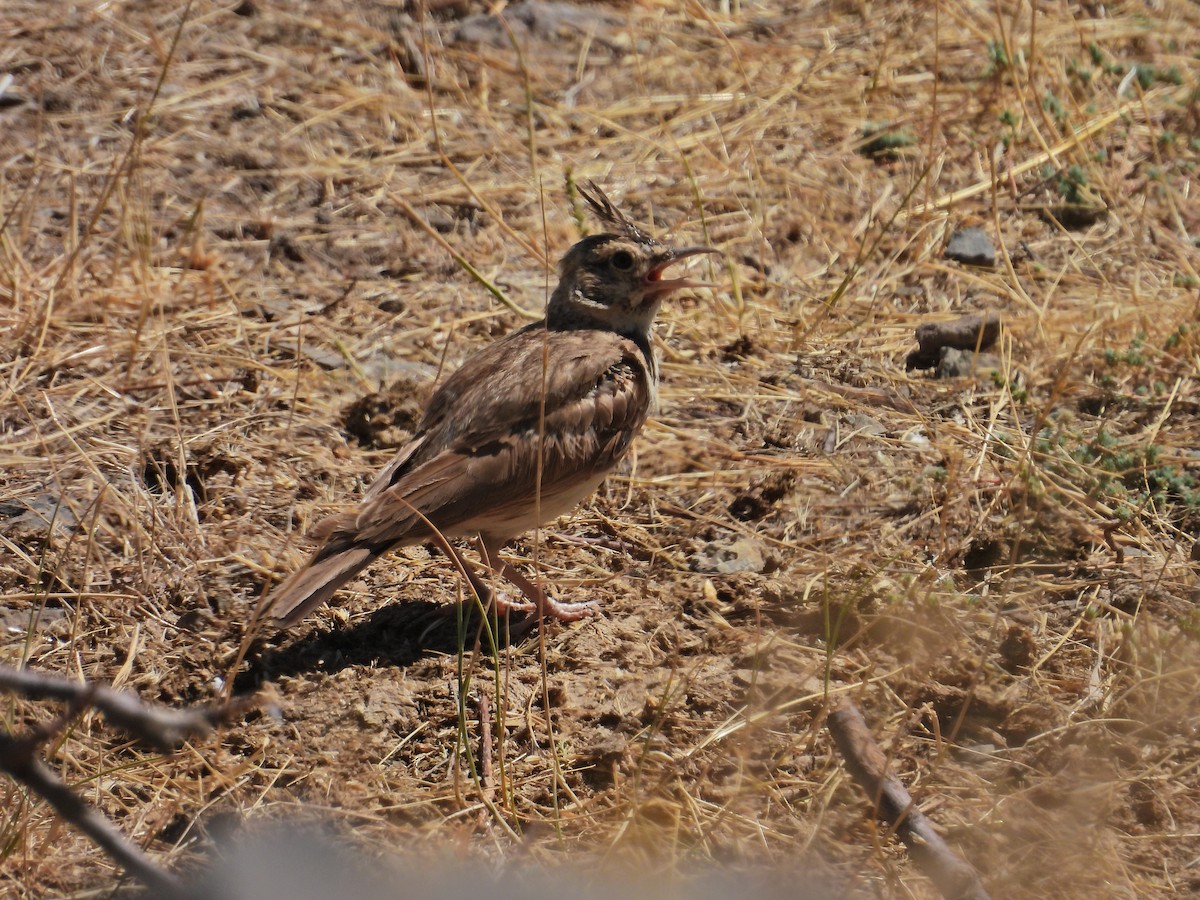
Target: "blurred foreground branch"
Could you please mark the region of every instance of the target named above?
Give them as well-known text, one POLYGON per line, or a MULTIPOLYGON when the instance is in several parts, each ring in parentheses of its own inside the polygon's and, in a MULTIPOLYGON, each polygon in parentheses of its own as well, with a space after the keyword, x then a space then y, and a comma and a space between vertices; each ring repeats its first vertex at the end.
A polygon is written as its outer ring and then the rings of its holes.
POLYGON ((944 897, 954 900, 989 900, 976 869, 955 853, 938 833, 929 820, 916 806, 911 796, 898 779, 887 772, 887 761, 858 708, 849 700, 840 700, 828 717, 828 726, 852 776, 876 807, 878 816, 894 829, 921 870, 931 879, 944 897))
POLYGON ((145 704, 137 697, 105 687, 50 674, 0 666, 0 690, 33 700, 54 699, 68 702, 68 710, 56 719, 21 736, 10 733, 0 725, 0 769, 51 805, 60 817, 80 830, 129 873, 159 897, 182 897, 185 893, 182 883, 173 875, 157 865, 107 818, 85 802, 36 755, 41 745, 68 726, 76 717, 89 708, 97 709, 112 723, 159 750, 169 751, 191 737, 207 734, 217 724, 248 708, 249 702, 242 700, 209 708, 175 709, 145 704))

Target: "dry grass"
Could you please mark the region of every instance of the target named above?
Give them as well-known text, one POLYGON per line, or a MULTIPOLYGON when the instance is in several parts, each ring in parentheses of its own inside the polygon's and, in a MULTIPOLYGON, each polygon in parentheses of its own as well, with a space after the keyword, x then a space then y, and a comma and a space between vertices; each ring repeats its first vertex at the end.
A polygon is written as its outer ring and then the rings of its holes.
MULTIPOLYGON (((1200 11, 1187 1, 1104 5, 948 4, 651 4, 597 7, 589 32, 520 36, 521 49, 450 41, 466 3, 425 15, 405 2, 192 3, 135 2, 63 5, 7 0, 0 12, 0 66, 20 104, 0 107, 0 546, 0 659, 115 683, 158 702, 193 702, 270 681, 278 709, 169 758, 148 756, 87 717, 48 752, 61 773, 167 864, 185 864, 219 820, 324 817, 382 853, 400 847, 502 858, 601 858, 669 873, 696 865, 825 867, 842 883, 888 896, 928 896, 930 887, 872 821, 821 728, 822 693, 851 691, 868 712, 912 793, 1002 897, 1174 896, 1197 889, 1200 807, 1195 535, 1200 523, 1197 156, 1200 11), (520 319, 454 261, 448 247, 519 308, 536 309, 549 288, 551 264, 580 232, 566 182, 593 177, 661 235, 710 241, 728 254, 718 290, 670 306, 660 327, 666 385, 636 460, 560 531, 619 540, 622 550, 531 537, 524 546, 563 595, 603 598, 603 616, 474 654, 475 630, 457 623, 451 568, 417 550, 379 565, 275 652, 233 671, 244 623, 270 576, 301 560, 303 531, 384 463, 437 375, 520 319), (916 324, 978 310, 998 310, 1006 322, 1000 377, 942 380, 903 370, 916 324), (490 808, 464 749, 478 753, 477 693, 498 697, 497 790, 490 808), (1004 249, 995 270, 966 270, 941 255, 950 231, 982 223, 1004 249), (1067 229, 1046 214, 1067 200, 1108 207, 1097 221, 1067 229), (741 539, 757 572, 711 572, 711 554, 741 539), (872 158, 861 149, 881 126, 894 145, 872 158)), ((106 860, 16 789, 0 784, 0 880, 14 898, 84 891, 115 882, 106 860)), ((6 704, 7 728, 50 715, 20 702, 6 704)))

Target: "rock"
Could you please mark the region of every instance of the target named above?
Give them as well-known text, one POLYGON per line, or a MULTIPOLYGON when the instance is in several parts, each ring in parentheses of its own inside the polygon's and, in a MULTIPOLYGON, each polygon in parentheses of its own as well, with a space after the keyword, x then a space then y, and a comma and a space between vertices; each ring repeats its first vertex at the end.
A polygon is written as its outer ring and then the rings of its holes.
POLYGON ((42 540, 53 531, 68 532, 77 527, 79 523, 71 506, 60 498, 50 495, 42 495, 26 499, 17 498, 0 504, 0 534, 21 545, 42 540))
POLYGON ((32 626, 35 632, 45 631, 68 615, 68 610, 60 607, 45 606, 38 610, 35 616, 29 609, 16 609, 0 602, 0 644, 4 641, 6 636, 26 636, 32 626))
POLYGON ((864 434, 870 436, 881 436, 887 434, 887 428, 878 420, 865 414, 853 413, 845 416, 845 423, 855 434, 864 434))
POLYGON ((980 353, 948 347, 943 347, 940 352, 940 356, 936 371, 936 377, 940 379, 947 378, 963 377, 1003 370, 1002 360, 996 354, 980 353))
POLYGON ((705 544, 690 560, 693 571, 726 575, 744 572, 762 572, 767 565, 759 544, 745 537, 741 537, 731 542, 715 541, 705 544))
POLYGON ((996 249, 986 231, 977 227, 968 227, 957 230, 951 237, 944 253, 946 258, 968 265, 983 267, 994 267, 996 260, 996 249))
POLYGON ((500 14, 485 13, 471 16, 462 21, 451 36, 450 43, 463 42, 508 47, 513 37, 518 39, 533 38, 549 41, 566 37, 607 32, 617 24, 613 18, 596 9, 552 0, 528 0, 507 5, 500 14))
POLYGON ((1107 216, 1108 211, 1106 207, 1098 204, 1074 203, 1067 203, 1049 207, 1042 210, 1042 217, 1053 224, 1058 224, 1069 230, 1079 230, 1090 226, 1107 216))
POLYGON ((933 368, 940 362, 942 347, 949 347, 962 350, 981 351, 988 350, 995 344, 1000 332, 1001 320, 999 315, 993 312, 982 314, 970 314, 949 322, 925 323, 918 327, 915 333, 919 348, 908 355, 906 366, 907 370, 933 368))

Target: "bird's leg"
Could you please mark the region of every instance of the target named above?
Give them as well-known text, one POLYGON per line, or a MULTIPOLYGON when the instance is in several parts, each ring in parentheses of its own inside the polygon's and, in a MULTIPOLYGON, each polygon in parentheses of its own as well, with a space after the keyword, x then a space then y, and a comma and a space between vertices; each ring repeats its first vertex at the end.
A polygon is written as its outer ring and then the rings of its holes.
POLYGON ((479 552, 485 565, 517 587, 529 600, 532 604, 508 604, 510 608, 519 609, 536 608, 540 616, 554 618, 567 622, 579 620, 594 614, 597 606, 596 601, 569 602, 560 602, 545 593, 514 566, 504 561, 500 555, 500 543, 486 538, 481 535, 478 541, 479 552))
MULTIPOLYGON (((535 604, 531 602, 519 603, 512 603, 499 592, 493 590, 492 586, 477 572, 472 564, 462 555, 460 551, 447 541, 442 549, 448 552, 463 571, 485 610, 489 604, 494 602, 498 613, 502 614, 511 610, 522 611, 530 611, 535 608, 535 604)), ((485 557, 484 565, 490 567, 485 557)))

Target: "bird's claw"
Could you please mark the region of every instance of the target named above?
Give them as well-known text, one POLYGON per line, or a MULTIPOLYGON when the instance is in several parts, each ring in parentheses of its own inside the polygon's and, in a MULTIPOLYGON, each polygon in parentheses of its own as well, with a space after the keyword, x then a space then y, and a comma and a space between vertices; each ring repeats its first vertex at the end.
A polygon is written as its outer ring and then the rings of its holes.
POLYGON ((543 616, 552 618, 565 622, 571 622, 580 620, 596 614, 600 604, 595 600, 572 602, 566 602, 558 601, 549 596, 544 596, 540 610, 543 616))
POLYGON ((531 599, 513 600, 496 591, 494 595, 495 610, 501 615, 511 612, 531 613, 538 612, 544 617, 566 622, 576 621, 592 616, 598 611, 599 605, 597 601, 562 602, 544 594, 536 600, 531 599))

